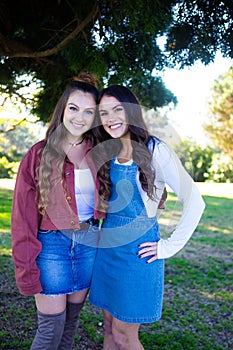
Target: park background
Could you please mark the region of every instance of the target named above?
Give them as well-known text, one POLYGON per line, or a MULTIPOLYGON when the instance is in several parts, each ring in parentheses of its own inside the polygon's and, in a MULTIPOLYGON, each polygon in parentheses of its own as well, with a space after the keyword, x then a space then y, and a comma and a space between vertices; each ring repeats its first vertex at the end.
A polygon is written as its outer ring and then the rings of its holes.
MULTIPOLYGON (((153 325, 146 325, 141 328, 140 337, 146 350, 191 350, 195 349, 212 350, 233 349, 232 295, 233 217, 233 94, 232 33, 233 13, 231 1, 168 1, 164 2, 138 0, 133 3, 129 1, 102 1, 102 6, 96 1, 80 1, 78 7, 72 0, 72 10, 67 8, 64 16, 59 13, 59 7, 65 6, 63 1, 42 0, 39 5, 28 0, 24 4, 0 3, 1 56, 0 67, 0 276, 0 349, 29 349, 36 329, 36 316, 33 298, 20 296, 14 281, 14 268, 11 256, 10 220, 14 183, 20 161, 31 145, 44 136, 50 113, 67 77, 85 68, 98 75, 101 84, 123 83, 133 89, 143 103, 147 123, 153 133, 157 134, 175 149, 189 173, 196 181, 206 203, 206 209, 196 230, 185 248, 173 258, 166 261, 165 292, 162 319, 153 325), (76 25, 87 24, 79 31, 75 30, 76 21, 71 19, 74 14, 80 17, 76 25), (76 36, 64 46, 62 40, 76 31, 76 36), (97 41, 89 40, 94 30, 97 41)), ((82 312, 73 349, 101 349, 103 338, 102 313, 87 302, 82 312)), ((170 190, 166 206, 160 217, 161 232, 164 236, 175 227, 182 207, 170 190)))

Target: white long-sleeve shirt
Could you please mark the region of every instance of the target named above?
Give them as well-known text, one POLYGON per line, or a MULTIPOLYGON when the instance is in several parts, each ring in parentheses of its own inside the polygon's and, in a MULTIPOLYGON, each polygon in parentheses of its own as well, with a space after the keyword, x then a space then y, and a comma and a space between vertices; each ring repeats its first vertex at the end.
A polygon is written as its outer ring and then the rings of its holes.
POLYGON ((158 244, 158 259, 165 259, 171 257, 180 251, 188 241, 195 230, 199 222, 205 207, 205 204, 199 191, 197 186, 191 177, 184 168, 179 159, 173 150, 163 142, 156 142, 154 146, 153 155, 153 166, 155 170, 155 182, 157 199, 156 201, 152 200, 148 197, 146 192, 142 190, 138 173, 137 180, 138 187, 147 211, 148 217, 153 217, 158 215, 158 206, 166 183, 174 192, 183 205, 182 215, 176 227, 169 237, 165 239, 161 238, 158 244))

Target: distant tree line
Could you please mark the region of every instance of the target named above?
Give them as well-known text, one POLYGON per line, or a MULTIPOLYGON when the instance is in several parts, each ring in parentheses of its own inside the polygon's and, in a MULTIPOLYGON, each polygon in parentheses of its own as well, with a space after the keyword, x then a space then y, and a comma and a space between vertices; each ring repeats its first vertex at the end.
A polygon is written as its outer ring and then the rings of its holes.
POLYGON ((176 151, 184 166, 189 173, 196 182, 204 182, 208 181, 225 183, 226 182, 233 182, 233 164, 229 160, 227 156, 215 149, 209 146, 201 146, 197 143, 189 140, 184 140, 183 142, 175 147, 175 151, 176 151))
MULTIPOLYGON (((176 145, 174 149, 177 153, 186 169, 195 181, 200 182, 210 181, 219 182, 233 182, 233 167, 232 162, 228 162, 222 153, 214 149, 209 146, 203 147, 194 142, 188 140, 184 140, 176 145)), ((17 131, 12 131, 5 134, 0 134, 0 178, 15 178, 18 170, 19 163, 28 150, 38 139, 34 132, 34 128, 23 125, 17 127, 17 131)), ((162 131, 165 126, 161 126, 162 131)), ((166 135, 167 139, 170 135, 166 135)), ((160 135, 163 139, 163 134, 160 135)))
POLYGON ((229 162, 233 163, 233 65, 229 70, 229 71, 222 75, 217 79, 215 81, 212 90, 211 97, 209 103, 209 121, 205 124, 204 128, 208 135, 209 135, 212 142, 215 147, 229 158, 229 162))

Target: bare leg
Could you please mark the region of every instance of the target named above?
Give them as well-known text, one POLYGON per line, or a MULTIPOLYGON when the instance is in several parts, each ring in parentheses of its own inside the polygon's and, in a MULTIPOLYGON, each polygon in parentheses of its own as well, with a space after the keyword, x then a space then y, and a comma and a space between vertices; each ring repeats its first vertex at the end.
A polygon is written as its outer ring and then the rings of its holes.
POLYGON ((143 346, 139 340, 138 335, 140 324, 132 324, 124 322, 121 321, 113 317, 112 324, 112 330, 113 338, 118 350, 144 350, 143 346))
POLYGON ((85 301, 87 293, 88 293, 88 290, 82 290, 84 291, 76 292, 72 294, 67 295, 67 300, 72 303, 83 303, 85 301))
POLYGON ((104 310, 103 309, 104 321, 104 337, 103 350, 118 350, 118 348, 114 341, 112 331, 112 322, 113 318, 111 314, 108 311, 104 310))
POLYGON ((46 314, 55 314, 63 312, 66 308, 67 297, 66 295, 50 296, 45 295, 41 294, 36 294, 35 297, 36 304, 37 308, 41 313, 46 314))

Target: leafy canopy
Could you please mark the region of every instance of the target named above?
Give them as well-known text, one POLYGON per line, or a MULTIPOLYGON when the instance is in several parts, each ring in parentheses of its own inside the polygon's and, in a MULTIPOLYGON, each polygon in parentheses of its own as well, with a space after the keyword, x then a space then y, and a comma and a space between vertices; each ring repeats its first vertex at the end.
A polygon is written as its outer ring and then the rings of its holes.
POLYGON ((171 102, 176 103, 176 99, 172 92, 167 90, 159 76, 151 73, 157 73, 167 66, 175 66, 182 67, 193 64, 195 60, 199 59, 206 64, 214 60, 216 50, 221 50, 223 55, 233 57, 233 9, 231 0, 217 1, 195 0, 191 1, 159 0, 88 0, 42 0, 38 1, 30 0, 9 0, 0 2, 0 87, 2 92, 22 98, 24 103, 29 103, 33 105, 33 112, 42 120, 47 121, 68 79, 85 69, 95 74, 99 79, 100 89, 105 84, 122 83, 133 89, 139 98, 142 104, 150 108, 161 107, 171 102), (30 83, 34 82, 42 88, 31 100, 25 97, 21 88, 28 85, 28 74, 31 78, 30 83), (157 39, 165 35, 167 39, 164 49, 158 45, 157 39))

